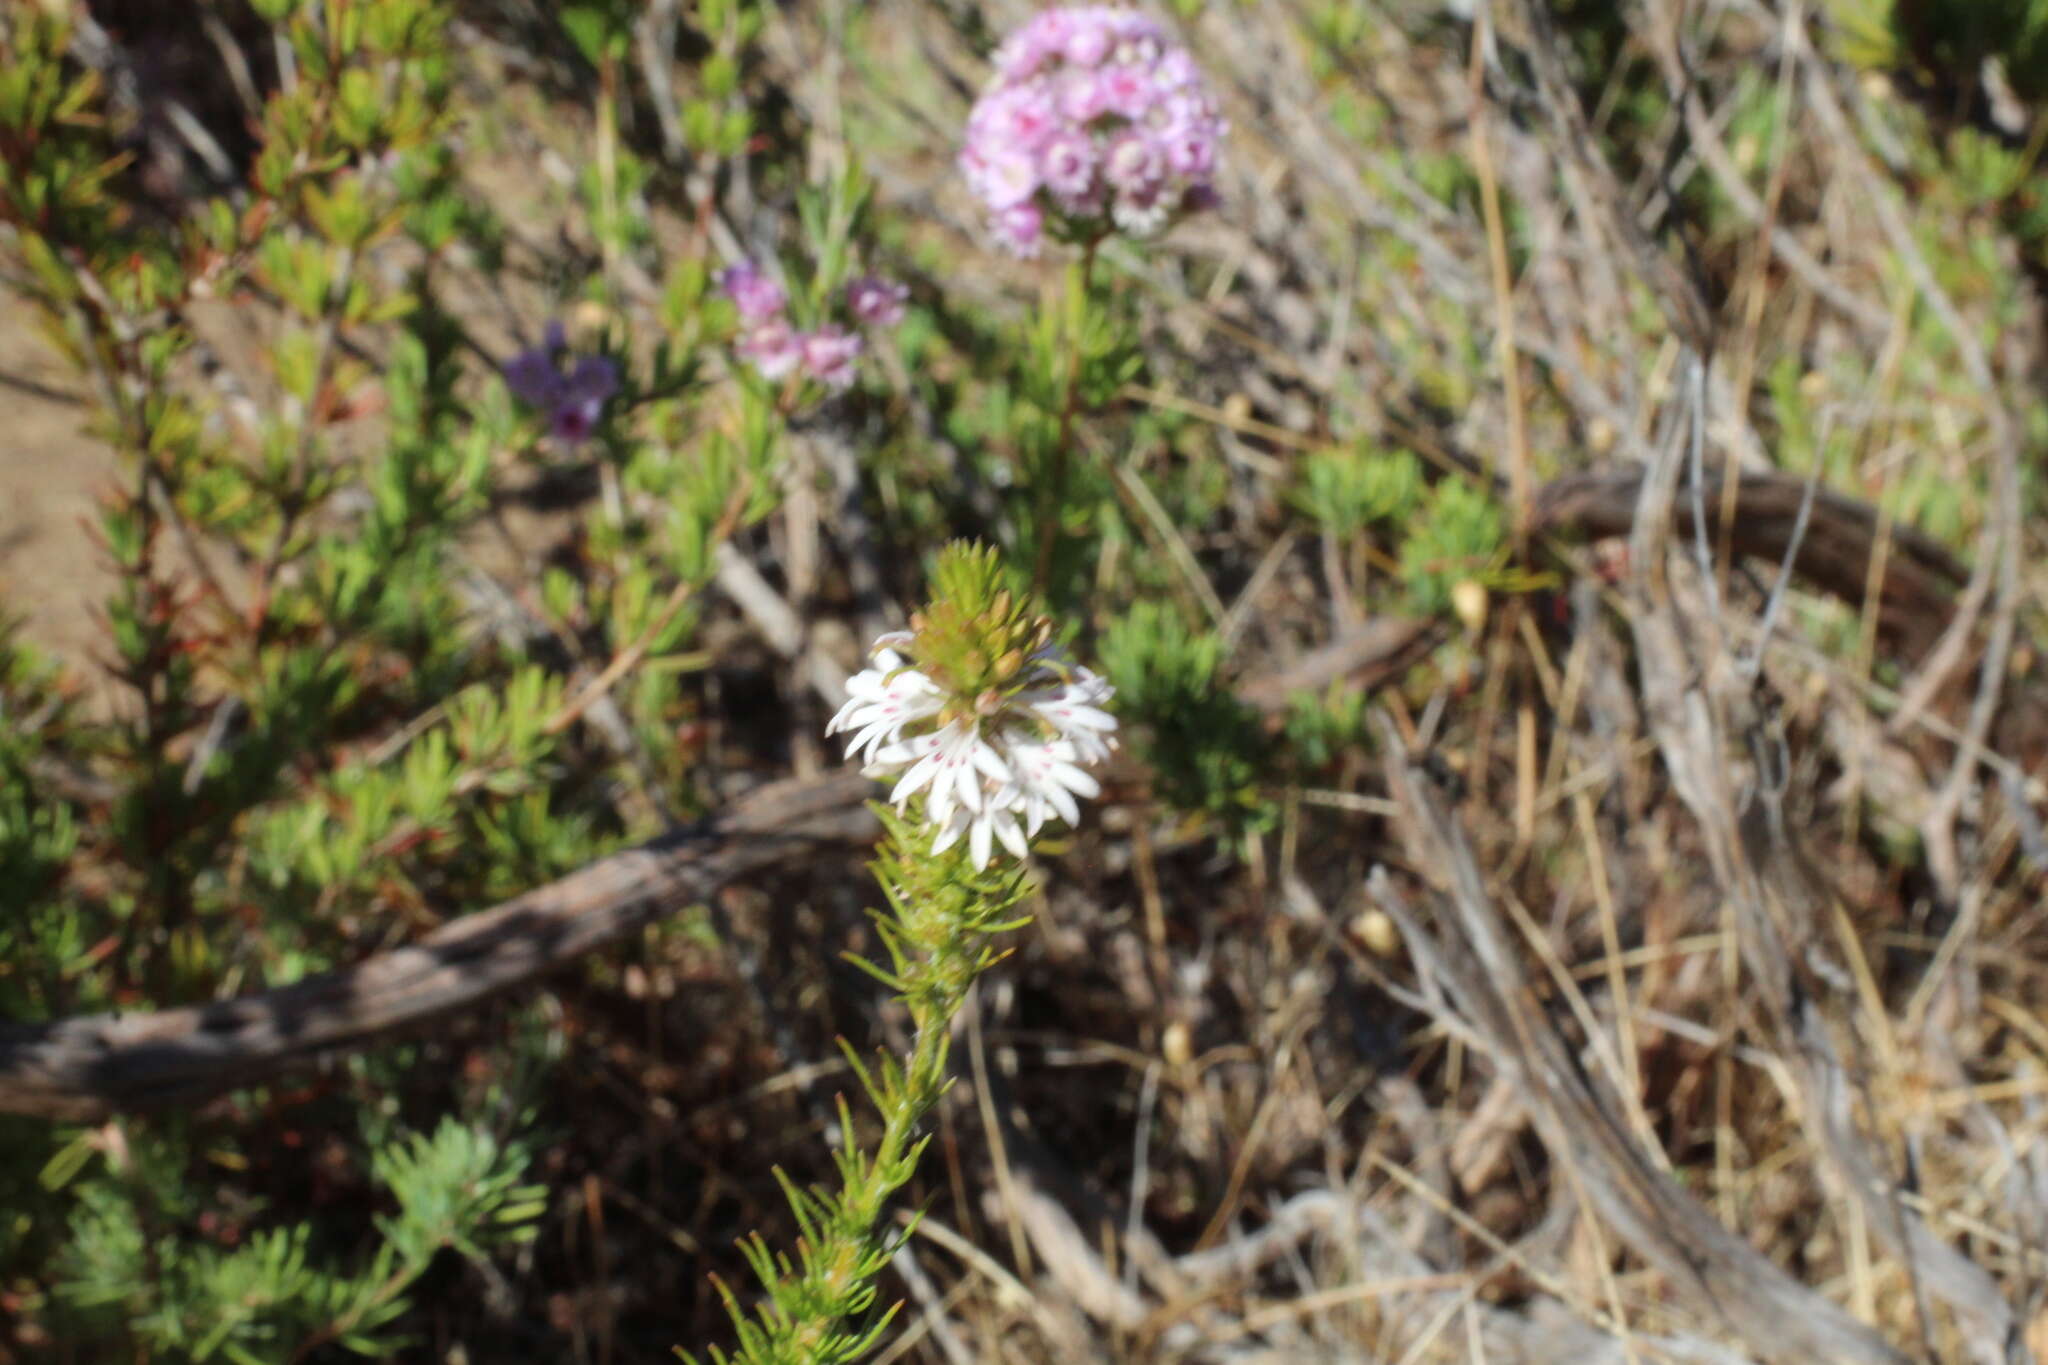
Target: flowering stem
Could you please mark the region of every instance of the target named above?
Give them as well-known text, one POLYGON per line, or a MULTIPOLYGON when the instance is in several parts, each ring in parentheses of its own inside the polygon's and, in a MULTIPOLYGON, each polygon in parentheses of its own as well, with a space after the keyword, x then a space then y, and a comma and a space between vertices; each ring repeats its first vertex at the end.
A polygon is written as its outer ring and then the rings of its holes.
POLYGON ((1049 593, 1051 569, 1065 503, 1069 463, 1069 447, 1079 403, 1082 366, 1082 343, 1092 291, 1093 267, 1100 238, 1091 236, 1085 243, 1079 269, 1078 301, 1070 308, 1070 329, 1067 374, 1054 449, 1051 476, 1041 484, 1037 551, 1033 585, 1041 597, 1049 593))
POLYGON ((893 1307, 875 1316, 876 1280, 894 1255, 899 1235, 885 1231, 885 1205, 913 1176, 926 1141, 917 1130, 947 1089, 950 1025, 978 976, 1002 956, 990 947, 993 938, 1022 924, 1013 911, 1025 892, 1021 872, 973 870, 959 844, 935 853, 932 829, 878 806, 888 834, 874 869, 892 909, 875 920, 891 959, 891 969, 853 959, 893 989, 910 1013, 914 1036, 908 1056, 869 1067, 848 1048, 849 1060, 883 1119, 883 1132, 871 1155, 861 1149, 843 1100, 838 1120, 845 1138, 835 1158, 841 1176, 837 1191, 803 1190, 784 1180, 801 1232, 794 1257, 774 1254, 758 1236, 742 1247, 769 1296, 754 1314, 743 1314, 732 1292, 719 1285, 737 1329, 738 1348, 731 1358, 714 1349, 712 1359, 752 1365, 823 1365, 860 1359, 871 1351, 894 1314, 893 1307))
POLYGON ((839 1107, 838 1187, 802 1189, 783 1181, 801 1232, 794 1258, 774 1253, 758 1235, 741 1246, 769 1298, 750 1313, 720 1284, 739 1339, 733 1357, 713 1350, 715 1365, 827 1365, 861 1358, 876 1344, 894 1309, 875 1315, 876 1281, 897 1250, 898 1236, 882 1233, 884 1204, 911 1179, 927 1140, 916 1131, 946 1089, 949 1027, 978 977, 1001 959, 994 940, 1027 922, 1015 912, 1029 890, 1023 869, 1032 839, 1050 819, 1079 823, 1078 797, 1100 796, 1100 783, 1083 769, 1110 756, 1117 720, 1105 709, 1115 689, 1052 644, 1054 625, 1031 596, 1013 593, 1001 558, 986 547, 956 542, 941 553, 931 573, 932 600, 911 618, 912 630, 883 635, 874 645, 872 666, 847 680, 848 702, 832 719, 827 732, 849 734, 848 751, 871 777, 896 776, 892 806, 873 806, 886 834, 872 869, 889 905, 873 919, 889 965, 851 959, 894 993, 910 1013, 915 1038, 906 1058, 885 1055, 872 1068, 848 1047, 846 1056, 884 1123, 872 1156, 861 1148, 845 1101, 839 1107))

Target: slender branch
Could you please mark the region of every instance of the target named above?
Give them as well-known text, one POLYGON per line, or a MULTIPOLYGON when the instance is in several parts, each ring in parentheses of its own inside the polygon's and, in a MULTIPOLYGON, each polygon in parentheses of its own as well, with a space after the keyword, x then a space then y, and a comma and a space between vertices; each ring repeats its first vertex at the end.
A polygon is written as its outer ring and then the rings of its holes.
POLYGON ((1071 320, 1076 334, 1069 339, 1068 371, 1055 444, 1051 476, 1040 489, 1038 542, 1034 576, 1034 587, 1041 595, 1048 592, 1061 514, 1064 508, 1069 466, 1069 449, 1079 402, 1082 361, 1082 333, 1085 328, 1087 307, 1091 296, 1093 270, 1099 238, 1087 241, 1080 265, 1080 302, 1078 315, 1071 320))

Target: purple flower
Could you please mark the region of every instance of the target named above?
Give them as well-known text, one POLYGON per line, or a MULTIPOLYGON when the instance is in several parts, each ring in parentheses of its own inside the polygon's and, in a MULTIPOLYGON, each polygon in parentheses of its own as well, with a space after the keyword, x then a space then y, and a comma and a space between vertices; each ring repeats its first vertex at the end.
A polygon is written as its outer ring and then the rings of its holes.
POLYGON ((991 224, 996 240, 1013 254, 1028 259, 1037 256, 1041 246, 1043 231, 1043 213, 1035 203, 1026 203, 996 212, 991 224))
POLYGON ((1054 195, 1070 200, 1086 194, 1092 184, 1096 160, 1094 143, 1087 135, 1073 130, 1056 135, 1041 150, 1039 160, 1039 179, 1054 195))
POLYGON ((1174 174, 1196 181, 1205 180, 1215 166, 1215 143, 1202 132, 1190 131, 1169 135, 1163 142, 1166 164, 1174 174))
POLYGON ((1073 125, 1084 127, 1110 111, 1107 87, 1100 72, 1085 70, 1073 70, 1064 74, 1058 97, 1062 114, 1073 125))
POLYGON ((801 338, 787 323, 778 317, 754 327, 741 337, 736 350, 765 378, 774 381, 783 379, 793 372, 803 360, 801 338))
POLYGON ((1036 169, 1030 154, 1011 146, 996 146, 984 157, 966 165, 970 183, 993 210, 999 211, 1028 201, 1038 188, 1036 169))
POLYGON ((1144 236, 1214 198, 1211 181, 1227 125, 1194 60, 1157 21, 1133 10, 1105 5, 1079 5, 1041 11, 1003 43, 995 58, 995 77, 968 117, 960 159, 961 172, 989 212, 993 235, 1005 249, 1026 256, 1036 254, 1049 227, 1068 239, 1096 238, 1110 225, 1144 236))
POLYGON ((744 324, 755 327, 781 315, 788 298, 781 286, 750 262, 743 262, 726 269, 720 276, 720 287, 732 300, 744 324))
POLYGON ((845 389, 853 383, 856 375, 856 363, 863 346, 861 337, 836 326, 828 325, 803 336, 800 343, 803 366, 811 377, 831 389, 845 389))
POLYGON ((530 407, 543 408, 550 406, 563 380, 556 357, 567 347, 564 332, 560 322, 550 322, 546 326, 542 343, 517 353, 503 368, 504 379, 514 396, 530 407))
POLYGON ((1073 24, 1060 51, 1066 61, 1076 66, 1087 67, 1099 66, 1111 52, 1115 38, 1106 25, 1096 21, 1073 24))
POLYGON ((1177 201, 1155 185, 1120 194, 1111 206, 1111 215, 1118 228, 1134 238, 1147 238, 1157 234, 1165 225, 1178 205, 1177 201))
POLYGON ((1109 110, 1130 120, 1136 120, 1144 116, 1159 91, 1150 68, 1132 64, 1115 66, 1102 73, 1100 78, 1104 102, 1109 110))
POLYGON ((846 288, 847 305, 854 317, 864 325, 876 327, 894 327, 903 321, 909 291, 906 286, 879 276, 869 275, 852 280, 846 288))
POLYGON ((550 434, 560 443, 575 446, 592 437, 605 404, 617 391, 621 382, 617 365, 609 358, 594 355, 579 357, 571 371, 565 374, 559 361, 568 348, 562 324, 552 321, 546 328, 542 344, 519 353, 503 367, 504 378, 513 395, 531 409, 547 413, 550 434))
POLYGON ((1134 131, 1126 131, 1111 144, 1104 160, 1104 176, 1111 188, 1124 193, 1143 192, 1155 186, 1163 177, 1166 160, 1152 139, 1134 131))
POLYGON ((580 359, 557 395, 550 418, 550 430, 557 440, 569 445, 579 444, 593 434, 604 404, 616 393, 619 386, 619 376, 616 364, 604 356, 587 356, 580 359))

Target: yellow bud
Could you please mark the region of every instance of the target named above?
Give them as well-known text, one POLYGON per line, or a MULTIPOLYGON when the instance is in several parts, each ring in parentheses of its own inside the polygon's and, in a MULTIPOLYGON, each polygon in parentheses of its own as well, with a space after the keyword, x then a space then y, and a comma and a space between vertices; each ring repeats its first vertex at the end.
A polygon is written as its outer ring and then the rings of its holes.
POLYGON ((1451 590, 1451 601, 1455 613, 1470 633, 1476 634, 1485 626, 1488 610, 1488 592, 1480 582, 1468 579, 1456 583, 1451 590))
POLYGON ((1161 1038, 1162 1055, 1169 1064, 1177 1068, 1185 1066, 1192 1058, 1192 1043, 1191 1032, 1184 1021, 1174 1020, 1168 1024, 1161 1038))
POLYGON ((1587 425, 1587 443, 1591 452, 1596 455, 1605 455, 1612 450, 1618 438, 1618 432, 1613 422, 1603 417, 1596 417, 1587 425))
POLYGON ((1396 926, 1385 912, 1376 908, 1362 912, 1353 918, 1348 927, 1350 934, 1375 956, 1383 959, 1393 957, 1401 946, 1396 926))

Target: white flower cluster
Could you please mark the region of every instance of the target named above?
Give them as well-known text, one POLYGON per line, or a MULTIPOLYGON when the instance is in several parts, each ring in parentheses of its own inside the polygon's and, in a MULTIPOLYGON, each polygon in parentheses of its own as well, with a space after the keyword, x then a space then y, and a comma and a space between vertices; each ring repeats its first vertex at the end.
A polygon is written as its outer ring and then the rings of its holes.
POLYGON ((913 638, 906 632, 885 635, 876 641, 872 666, 848 680, 849 699, 830 722, 827 733, 852 732, 847 756, 861 758, 867 776, 896 780, 891 798, 900 810, 918 792, 926 793, 926 820, 941 831, 932 851, 943 851, 965 834, 975 867, 986 868, 995 840, 1020 859, 1047 819, 1056 814, 1070 825, 1078 822, 1077 796, 1093 798, 1101 787, 1082 765, 1106 760, 1114 745, 1115 718, 1102 708, 1114 693, 1108 682, 1085 668, 1065 664, 1052 649, 1040 652, 1030 683, 992 709, 913 733, 906 733, 941 715, 951 699, 933 679, 909 664, 895 649, 913 638))

